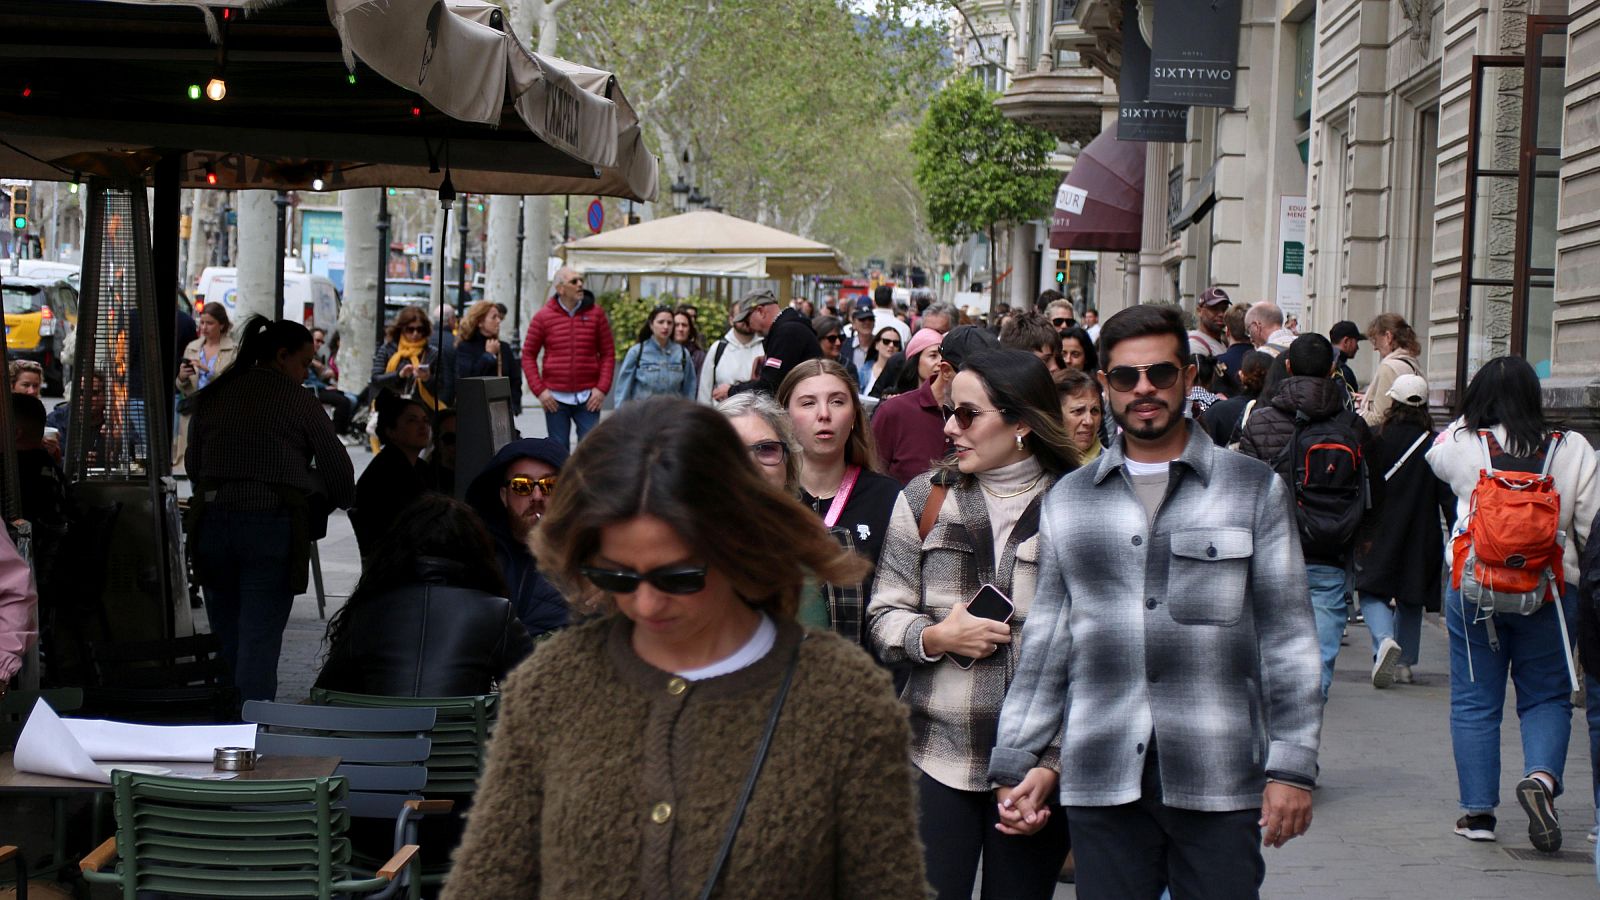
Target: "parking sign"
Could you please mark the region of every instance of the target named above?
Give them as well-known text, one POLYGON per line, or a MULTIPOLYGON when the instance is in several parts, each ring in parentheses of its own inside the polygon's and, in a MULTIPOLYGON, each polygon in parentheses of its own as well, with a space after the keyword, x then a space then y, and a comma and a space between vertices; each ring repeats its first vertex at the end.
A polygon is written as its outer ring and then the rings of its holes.
POLYGON ((435 251, 434 242, 434 237, 432 233, 418 233, 416 243, 418 255, 422 257, 432 257, 435 251))

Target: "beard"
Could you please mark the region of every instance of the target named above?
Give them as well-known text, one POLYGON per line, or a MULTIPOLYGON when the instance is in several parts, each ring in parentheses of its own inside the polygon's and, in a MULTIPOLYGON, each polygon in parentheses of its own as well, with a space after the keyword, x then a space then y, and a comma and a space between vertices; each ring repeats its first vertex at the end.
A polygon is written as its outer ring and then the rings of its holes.
POLYGON ((1143 398, 1132 402, 1121 409, 1112 408, 1113 418, 1124 432, 1142 440, 1152 441, 1160 439, 1170 433, 1182 423, 1182 416, 1177 414, 1162 400, 1155 398, 1143 398), (1136 408, 1160 408, 1168 413, 1166 420, 1156 419, 1147 421, 1135 419, 1130 413, 1136 408))
POLYGON ((508 516, 510 529, 514 538, 520 542, 525 542, 538 523, 541 516, 536 510, 530 507, 523 516, 508 516))

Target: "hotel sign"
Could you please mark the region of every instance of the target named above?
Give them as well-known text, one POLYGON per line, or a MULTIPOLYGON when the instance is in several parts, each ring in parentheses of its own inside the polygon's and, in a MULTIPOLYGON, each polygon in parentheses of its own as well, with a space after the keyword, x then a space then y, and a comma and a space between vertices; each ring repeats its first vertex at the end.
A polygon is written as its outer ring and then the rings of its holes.
POLYGON ((1119 77, 1119 110, 1117 136, 1119 140, 1181 143, 1187 141, 1188 106, 1148 102, 1151 68, 1151 52, 1138 29, 1138 16, 1134 0, 1124 0, 1122 36, 1122 65, 1119 77))
POLYGON ((1166 103, 1226 108, 1234 106, 1241 17, 1241 0, 1156 0, 1153 41, 1149 71, 1149 100, 1166 103))

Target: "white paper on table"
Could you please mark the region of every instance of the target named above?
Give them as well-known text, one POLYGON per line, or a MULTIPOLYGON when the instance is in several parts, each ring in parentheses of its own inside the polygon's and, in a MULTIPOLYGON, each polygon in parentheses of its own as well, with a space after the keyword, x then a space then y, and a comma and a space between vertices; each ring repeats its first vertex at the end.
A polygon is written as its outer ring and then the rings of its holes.
POLYGON ((67 719, 61 721, 85 752, 94 760, 176 762, 212 762, 216 747, 237 747, 255 749, 256 726, 252 724, 232 725, 184 726, 141 725, 103 720, 67 719))
POLYGON ((14 757, 16 771, 64 777, 102 783, 110 783, 110 776, 98 766, 51 707, 40 698, 36 704, 19 738, 14 757))

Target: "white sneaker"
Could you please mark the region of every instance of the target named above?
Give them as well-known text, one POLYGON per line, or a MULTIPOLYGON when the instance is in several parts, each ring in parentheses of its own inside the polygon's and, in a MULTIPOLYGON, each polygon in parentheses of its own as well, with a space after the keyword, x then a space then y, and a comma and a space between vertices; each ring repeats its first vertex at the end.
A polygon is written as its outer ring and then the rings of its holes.
POLYGON ((1414 684, 1414 676, 1410 666, 1402 663, 1395 666, 1395 683, 1400 684, 1414 684))
POLYGON ((1395 672, 1401 652, 1401 646, 1391 638, 1384 638, 1379 647, 1373 668, 1371 678, 1372 685, 1376 689, 1383 689, 1393 684, 1397 678, 1395 672))

